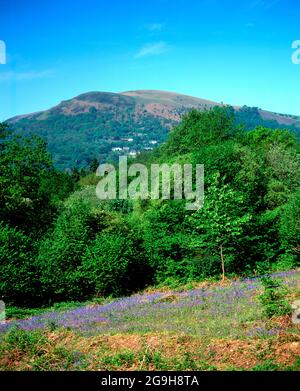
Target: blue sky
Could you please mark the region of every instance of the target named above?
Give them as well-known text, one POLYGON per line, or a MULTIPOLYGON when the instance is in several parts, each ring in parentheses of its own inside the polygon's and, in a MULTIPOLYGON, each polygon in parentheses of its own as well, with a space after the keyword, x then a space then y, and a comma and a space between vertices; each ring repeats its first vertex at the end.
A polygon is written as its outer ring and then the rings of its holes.
POLYGON ((92 0, 62 1, 52 0, 0 0, 0 39, 6 43, 7 63, 0 66, 0 121, 16 115, 47 109, 65 100, 87 91, 108 91, 117 92, 139 89, 156 89, 183 93, 230 104, 256 106, 278 112, 300 115, 299 95, 300 91, 300 66, 292 63, 292 42, 300 39, 300 3, 289 0, 154 0, 150 1, 92 0))

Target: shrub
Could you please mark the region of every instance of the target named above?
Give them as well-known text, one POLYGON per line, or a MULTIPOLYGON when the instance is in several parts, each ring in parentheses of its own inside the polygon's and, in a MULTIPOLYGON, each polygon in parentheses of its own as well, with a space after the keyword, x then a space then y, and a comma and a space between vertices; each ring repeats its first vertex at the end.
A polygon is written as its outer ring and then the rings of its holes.
POLYGON ((261 281, 264 288, 264 292, 258 297, 263 307, 263 313, 266 317, 270 318, 274 316, 279 316, 291 313, 291 307, 286 300, 286 296, 288 292, 287 288, 284 286, 282 284, 279 280, 273 279, 270 277, 262 277, 261 281))
POLYGON ((42 346, 46 343, 46 339, 40 330, 34 331, 29 332, 18 328, 14 326, 4 337, 4 345, 6 348, 6 350, 17 350, 20 352, 25 353, 38 354, 42 346))
POLYGON ((191 279, 196 278, 194 279, 201 278, 207 278, 213 276, 220 275, 221 271, 221 267, 219 258, 217 254, 201 253, 195 255, 190 261, 191 279))

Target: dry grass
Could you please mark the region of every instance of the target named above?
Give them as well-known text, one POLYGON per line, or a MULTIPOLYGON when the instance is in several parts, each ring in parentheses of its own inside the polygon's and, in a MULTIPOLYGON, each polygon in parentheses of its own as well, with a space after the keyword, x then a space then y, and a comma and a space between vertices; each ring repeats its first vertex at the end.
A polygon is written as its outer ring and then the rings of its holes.
POLYGON ((59 370, 63 369, 70 370, 124 370, 195 369, 210 369, 223 370, 230 369, 249 370, 263 364, 267 361, 271 361, 281 369, 297 365, 300 355, 300 327, 297 332, 285 334, 272 339, 265 339, 255 338, 246 340, 222 339, 211 339, 182 335, 176 335, 164 333, 128 334, 86 337, 72 331, 62 330, 57 330, 53 332, 43 332, 43 342, 32 350, 23 350, 17 347, 2 349, 0 357, 0 368, 6 370, 59 370), (72 356, 75 352, 75 357, 81 357, 79 361, 72 356))

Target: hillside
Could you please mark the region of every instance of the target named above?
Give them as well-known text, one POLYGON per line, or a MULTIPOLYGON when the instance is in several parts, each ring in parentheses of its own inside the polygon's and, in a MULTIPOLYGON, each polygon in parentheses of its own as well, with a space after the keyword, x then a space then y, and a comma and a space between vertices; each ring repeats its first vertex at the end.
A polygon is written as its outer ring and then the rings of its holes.
MULTIPOLYGON (((127 154, 133 157, 142 150, 150 150, 164 141, 171 128, 179 122, 183 114, 194 108, 202 111, 217 106, 221 106, 221 103, 170 92, 150 90, 139 90, 120 93, 100 92, 89 92, 65 101, 48 110, 15 117, 7 121, 17 132, 38 134, 46 140, 56 166, 61 169, 71 168, 75 166, 81 167, 86 165, 95 157, 100 161, 113 160, 120 154, 127 154)), ((252 129, 258 125, 264 125, 272 128, 285 127, 299 131, 300 127, 300 117, 274 113, 254 108, 234 106, 237 122, 245 124, 246 129, 252 129)))
MULTIPOLYGON (((0 370, 80 370, 84 369, 93 370, 200 370, 204 371, 215 370, 262 370, 275 371, 282 370, 297 371, 300 367, 299 354, 300 356, 299 325, 292 324, 289 316, 282 316, 266 320, 262 315, 262 307, 257 299, 261 289, 260 278, 250 278, 246 280, 227 281, 226 284, 203 282, 190 289, 184 287, 179 290, 154 291, 142 292, 129 297, 107 300, 65 304, 65 307, 36 310, 37 314, 29 317, 30 309, 25 319, 11 319, 0 327, 0 338, 5 332, 9 336, 2 340, 0 366, 0 370), (24 341, 20 350, 16 341, 24 341)), ((274 277, 280 277, 293 293, 288 300, 294 300, 299 282, 299 270, 282 273, 275 273, 274 277)))

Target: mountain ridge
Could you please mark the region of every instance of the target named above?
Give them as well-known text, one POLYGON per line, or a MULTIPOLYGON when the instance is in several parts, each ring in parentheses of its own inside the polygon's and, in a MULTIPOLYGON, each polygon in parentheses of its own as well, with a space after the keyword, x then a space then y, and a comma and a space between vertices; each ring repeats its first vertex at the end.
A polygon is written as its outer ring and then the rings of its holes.
MULTIPOLYGON (((14 117, 7 120, 15 132, 25 134, 35 133, 45 139, 54 161, 57 166, 63 169, 77 166, 82 167, 88 164, 92 157, 102 161, 115 160, 119 154, 130 154, 133 158, 138 153, 145 150, 151 150, 155 146, 161 144, 166 138, 167 134, 174 126, 178 124, 184 114, 194 108, 201 111, 210 109, 216 106, 229 106, 225 104, 174 92, 155 90, 133 90, 119 93, 92 91, 80 94, 70 99, 64 100, 50 109, 14 117)), ((258 125, 273 127, 288 127, 300 133, 300 117, 275 113, 253 107, 241 106, 231 106, 235 113, 237 123, 244 123, 246 129, 251 129, 258 125)))
MULTIPOLYGON (((35 115, 51 111, 53 109, 72 101, 77 101, 81 102, 84 101, 89 102, 85 97, 100 96, 112 96, 110 97, 124 96, 134 98, 143 102, 144 103, 151 101, 159 103, 163 102, 167 104, 168 103, 178 107, 179 106, 191 107, 198 106, 224 106, 228 105, 233 107, 236 110, 241 110, 244 106, 233 105, 228 103, 221 103, 214 101, 189 95, 169 91, 157 90, 128 90, 130 91, 118 92, 112 92, 92 91, 80 94, 70 99, 63 100, 58 104, 49 109, 39 111, 26 114, 17 115, 6 120, 6 122, 13 122, 23 118, 31 117, 35 115)), ((300 127, 300 116, 289 114, 283 114, 264 109, 258 108, 259 112, 267 119, 275 119, 280 124, 293 124, 298 121, 300 127)), ((90 101, 90 103, 97 103, 97 101, 90 101)))

